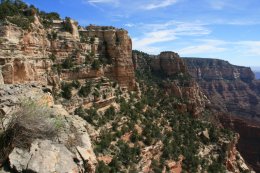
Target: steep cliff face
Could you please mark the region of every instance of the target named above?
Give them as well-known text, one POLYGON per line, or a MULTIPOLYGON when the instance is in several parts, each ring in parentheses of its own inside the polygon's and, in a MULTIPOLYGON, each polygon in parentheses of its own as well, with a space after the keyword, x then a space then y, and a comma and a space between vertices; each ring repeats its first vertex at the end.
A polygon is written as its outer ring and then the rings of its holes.
POLYGON ((177 53, 173 52, 163 52, 157 56, 152 56, 138 52, 134 52, 133 58, 136 69, 144 69, 151 70, 152 74, 158 78, 163 81, 161 85, 162 85, 164 89, 168 94, 173 95, 180 99, 184 101, 184 103, 178 103, 177 108, 182 112, 189 112, 195 117, 202 113, 209 101, 205 95, 204 95, 199 86, 196 82, 190 78, 184 62, 177 53))
POLYGON ((240 137, 240 139, 237 146, 240 152, 248 163, 256 172, 260 172, 259 165, 259 157, 260 149, 259 151, 260 140, 259 142, 260 134, 260 129, 259 122, 253 121, 247 119, 224 113, 220 113, 219 115, 221 123, 222 123, 225 128, 230 128, 235 131, 239 133, 240 137))
POLYGON ((151 67, 153 71, 157 71, 163 73, 167 76, 171 76, 178 75, 178 74, 183 73, 183 74, 187 73, 186 67, 183 60, 181 59, 177 53, 173 52, 162 52, 158 57, 151 60, 151 67))
POLYGON ((213 105, 218 109, 223 111, 230 112, 236 115, 244 116, 248 118, 254 118, 260 117, 259 110, 260 112, 260 101, 259 92, 260 94, 259 85, 259 81, 254 80, 254 75, 250 68, 245 67, 241 67, 232 65, 225 61, 212 59, 202 59, 184 58, 188 68, 189 73, 195 78, 203 89, 206 94, 211 98, 214 103, 213 105))
POLYGON ((50 66, 50 62, 49 58, 46 58, 48 55, 46 51, 50 42, 47 40, 46 31, 40 28, 40 25, 32 24, 35 29, 29 32, 22 29, 12 24, 9 23, 5 25, 3 24, 0 25, 1 30, 0 37, 2 41, 0 43, 0 64, 2 71, 3 80, 5 84, 20 83, 27 81, 40 81, 46 84, 46 72, 50 66))
POLYGON ((198 58, 184 58, 184 60, 188 67, 188 69, 190 73, 194 78, 199 79, 212 81, 213 80, 241 80, 247 82, 254 80, 254 75, 252 72, 250 68, 246 67, 232 65, 228 62, 223 60, 214 59, 198 58))
POLYGON ((260 120, 259 122, 260 114, 260 99, 259 95, 260 91, 259 85, 259 81, 255 80, 254 75, 250 68, 231 65, 231 64, 225 61, 213 59, 189 58, 184 58, 185 62, 187 65, 188 70, 192 77, 196 79, 200 86, 212 102, 211 107, 217 112, 221 112, 220 120, 225 126, 231 128, 240 134, 240 138, 238 146, 239 149, 243 155, 256 171, 259 171, 259 164, 258 166, 259 158, 259 134, 260 120))
POLYGON ((131 40, 128 35, 127 31, 114 28, 89 27, 90 28, 78 30, 77 22, 70 19, 65 21, 60 20, 54 21, 52 25, 47 28, 41 24, 41 18, 34 16, 34 23, 30 24, 30 29, 26 30, 7 22, 0 25, 1 29, 0 36, 0 60, 1 78, 0 82, 5 84, 22 83, 29 81, 40 81, 43 85, 54 81, 47 79, 54 78, 64 80, 73 80, 100 77, 105 76, 117 81, 121 86, 130 90, 135 90, 135 82, 133 70, 133 64, 131 59, 132 55, 132 45, 131 40), (63 28, 65 24, 70 26, 70 31, 67 31, 63 28), (98 66, 93 69, 92 64, 99 62, 98 66))
POLYGON ((111 64, 108 68, 104 70, 105 76, 117 80, 122 87, 126 87, 131 90, 135 89, 134 70, 132 59, 132 42, 126 30, 120 29, 118 30, 112 27, 107 30, 106 31, 106 27, 89 26, 85 32, 83 29, 81 33, 83 37, 95 38, 99 40, 98 44, 96 46, 95 50, 99 55, 101 57, 106 57, 111 64))
MULTIPOLYGON (((133 59, 137 77, 141 87, 143 82, 147 82, 152 89, 155 88, 154 83, 156 83, 162 90, 164 92, 157 95, 162 95, 163 101, 158 98, 157 105, 160 107, 164 105, 171 104, 168 108, 177 110, 178 114, 189 113, 198 119, 203 118, 203 113, 210 108, 211 103, 197 82, 188 73, 188 69, 184 60, 179 57, 179 55, 173 52, 164 52, 157 56, 152 56, 142 52, 134 51, 133 54, 133 59)), ((221 157, 225 157, 224 164, 227 170, 231 172, 241 172, 248 170, 244 160, 238 151, 236 146, 240 135, 236 134, 233 136, 229 134, 229 139, 220 140, 219 143, 223 144, 221 148, 226 150, 221 157)), ((186 158, 182 159, 181 155, 178 160, 173 161, 166 160, 171 172, 181 172, 186 158)), ((203 145, 203 147, 199 149, 198 154, 201 157, 210 159, 210 153, 213 154, 217 149, 211 145, 203 145)), ((205 140, 209 139, 214 141, 212 131, 212 130, 205 129, 197 134, 205 140)), ((216 170, 222 166, 218 165, 207 172, 215 171, 218 172, 225 172, 222 170, 216 170)), ((146 164, 149 169, 149 158, 146 164)), ((218 128, 223 130, 218 123, 218 128)), ((203 169, 202 169, 197 172, 203 172, 203 169)), ((211 116, 205 114, 207 118, 211 116)), ((147 92, 151 92, 150 88, 147 92)), ((216 163, 220 161, 212 161, 216 163)), ((162 109, 167 111, 167 108, 162 109)), ((145 89, 141 90, 145 92, 145 89)), ((153 152, 152 148, 150 152, 153 152)), ((154 153, 155 158, 157 157, 154 153)), ((149 155, 147 155, 148 159, 149 155)))

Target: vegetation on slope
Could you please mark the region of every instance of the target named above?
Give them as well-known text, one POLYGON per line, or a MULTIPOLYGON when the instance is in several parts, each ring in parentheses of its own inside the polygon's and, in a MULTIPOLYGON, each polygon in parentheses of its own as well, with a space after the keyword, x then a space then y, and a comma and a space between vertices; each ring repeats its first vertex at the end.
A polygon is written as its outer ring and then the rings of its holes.
POLYGON ((182 165, 183 172, 201 172, 205 171, 212 172, 224 172, 228 149, 227 144, 234 138, 234 134, 227 130, 215 128, 212 124, 203 120, 194 118, 188 113, 179 113, 175 105, 186 101, 177 98, 173 95, 166 95, 160 84, 160 79, 155 76, 146 68, 142 68, 142 71, 137 71, 137 79, 140 84, 142 95, 139 99, 135 93, 129 93, 129 97, 127 100, 118 93, 116 101, 120 106, 120 110, 116 111, 114 107, 111 107, 102 114, 97 112, 97 108, 84 109, 80 107, 74 112, 82 117, 100 131, 100 135, 97 139, 93 139, 95 144, 95 152, 98 157, 110 157, 112 162, 106 163, 101 159, 98 164, 96 172, 138 172, 142 169, 141 165, 147 156, 143 155, 149 146, 160 146, 153 154, 151 159, 152 163, 150 167, 152 172, 161 172, 165 168, 169 171, 168 162, 173 160, 177 162, 183 158, 182 165), (212 147, 212 151, 204 156, 200 153, 207 147, 212 147), (209 138, 202 135, 204 131, 208 132, 209 138))

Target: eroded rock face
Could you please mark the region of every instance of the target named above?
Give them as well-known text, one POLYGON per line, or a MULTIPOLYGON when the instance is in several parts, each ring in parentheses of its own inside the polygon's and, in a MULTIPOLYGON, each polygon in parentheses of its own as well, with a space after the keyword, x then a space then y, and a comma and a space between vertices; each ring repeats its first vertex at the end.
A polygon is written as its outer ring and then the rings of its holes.
POLYGON ((155 71, 163 72, 165 75, 170 76, 176 75, 180 73, 186 73, 186 67, 184 61, 180 58, 178 54, 174 52, 163 52, 156 58, 151 60, 151 68, 155 71))
POLYGON ((33 30, 29 32, 30 31, 25 31, 18 27, 11 24, 6 25, 1 25, 0 28, 1 28, 0 39, 2 40, 0 44, 0 67, 2 70, 2 74, 5 84, 24 83, 28 81, 38 81, 47 84, 46 75, 49 68, 50 70, 50 62, 47 51, 49 48, 50 44, 47 38, 47 32, 40 26, 32 23, 33 30))
POLYGON ((98 38, 99 42, 96 46, 96 50, 100 56, 107 57, 112 63, 110 67, 104 69, 105 75, 107 77, 117 80, 122 87, 130 88, 130 90, 134 90, 136 86, 135 85, 134 68, 132 60, 132 43, 131 39, 128 35, 128 31, 121 29, 118 30, 114 28, 108 29, 110 30, 105 30, 100 27, 93 26, 88 28, 88 31, 82 32, 83 36, 92 37, 98 38))
POLYGON ((184 58, 185 61, 188 67, 188 71, 199 84, 204 91, 211 99, 215 108, 224 112, 230 112, 233 114, 243 116, 249 118, 260 117, 260 99, 259 95, 260 91, 258 85, 259 82, 254 80, 254 75, 250 68, 244 67, 234 66, 225 61, 212 59, 202 59, 184 58))
POLYGON ((152 75, 156 76, 163 81, 162 85, 166 93, 173 95, 179 99, 187 101, 184 103, 179 103, 176 107, 181 113, 188 112, 192 114, 192 115, 196 117, 205 110, 205 108, 209 101, 199 86, 195 81, 190 78, 184 60, 180 58, 178 54, 174 52, 163 52, 157 56, 152 56, 144 53, 140 54, 135 52, 133 55, 133 61, 135 65, 136 69, 148 70, 152 70, 152 75))
POLYGON ((259 149, 260 141, 258 140, 260 137, 260 128, 257 122, 256 121, 252 121, 245 118, 239 117, 232 115, 230 115, 223 113, 219 115, 221 123, 222 123, 224 127, 232 129, 240 134, 240 139, 237 146, 240 152, 249 164, 256 172, 260 171, 258 163, 259 163, 259 157, 258 159, 259 153, 259 149))
POLYGON ((48 79, 53 77, 52 71, 57 74, 59 73, 61 80, 74 80, 105 76, 117 81, 121 87, 126 88, 130 90, 134 90, 136 86, 135 84, 134 71, 132 60, 132 43, 127 31, 121 29, 109 28, 104 30, 102 27, 92 27, 85 29, 79 31, 77 21, 69 20, 72 30, 71 32, 66 32, 62 29, 64 21, 60 21, 57 26, 55 25, 49 28, 44 28, 36 15, 35 18, 35 22, 31 24, 31 30, 24 30, 12 24, 0 24, 0 63, 1 75, 5 84, 24 83, 30 81, 37 81, 48 85, 48 79), (91 55, 92 59, 106 59, 110 63, 104 65, 99 69, 92 69, 90 65, 85 65, 86 61, 86 57, 91 55), (62 69, 58 71, 53 70, 53 65, 59 66, 63 63, 65 59, 69 59, 75 67, 66 70, 62 69), (93 42, 89 41, 94 38, 93 42))
POLYGON ((185 100, 186 98, 187 102, 184 104, 180 104, 176 107, 181 111, 179 112, 190 112, 193 116, 197 117, 204 111, 207 104, 209 104, 209 101, 205 95, 201 90, 198 84, 194 81, 187 82, 185 85, 181 85, 179 82, 175 81, 169 83, 168 82, 164 83, 164 87, 167 92, 172 94, 174 95, 178 98, 185 100))
POLYGON ((228 62, 223 60, 214 59, 200 58, 184 58, 184 60, 187 65, 189 71, 192 76, 197 79, 210 80, 208 81, 217 80, 234 80, 239 79, 245 81, 251 81, 254 79, 254 75, 251 70, 250 68, 246 67, 232 65, 228 62))
POLYGON ((256 164, 259 162, 259 144, 257 134, 259 133, 260 121, 259 122, 260 114, 260 99, 259 95, 260 91, 259 85, 259 81, 255 80, 254 75, 250 68, 231 65, 227 62, 222 60, 193 58, 184 58, 188 68, 189 73, 196 79, 200 86, 211 101, 211 106, 217 113, 221 113, 220 118, 225 127, 231 128, 240 134, 240 139, 238 145, 240 151, 248 163, 252 165, 256 171, 259 171, 259 165, 256 164), (254 126, 251 125, 251 121, 254 121, 254 126))

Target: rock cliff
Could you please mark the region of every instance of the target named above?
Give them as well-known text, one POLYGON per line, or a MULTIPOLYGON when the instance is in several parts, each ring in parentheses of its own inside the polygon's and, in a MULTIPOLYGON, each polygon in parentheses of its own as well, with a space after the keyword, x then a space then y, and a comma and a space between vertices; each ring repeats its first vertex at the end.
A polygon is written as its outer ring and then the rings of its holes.
POLYGON ((177 97, 182 100, 187 100, 183 103, 178 105, 178 109, 182 112, 189 112, 196 117, 203 112, 205 108, 209 101, 200 88, 196 81, 192 80, 189 76, 185 62, 181 59, 177 53, 173 52, 163 52, 157 56, 152 56, 138 52, 134 52, 133 58, 136 69, 146 69, 151 70, 152 74, 158 78, 159 78, 165 81, 161 84, 166 92, 177 97))
POLYGON ((259 93, 260 95, 259 81, 255 80, 254 74, 250 68, 232 65, 226 61, 214 59, 192 58, 184 58, 185 63, 187 64, 187 68, 191 76, 195 79, 211 101, 211 106, 217 113, 221 112, 221 116, 219 117, 225 126, 231 128, 240 134, 240 139, 238 145, 239 150, 256 171, 259 171, 259 164, 258 166, 259 159, 258 154, 259 156, 259 140, 260 116, 260 100, 259 93), (250 146, 250 150, 246 146, 250 146))
POLYGON ((70 19, 54 21, 48 28, 44 27, 41 23, 41 17, 34 15, 34 22, 30 24, 31 29, 25 30, 9 22, 1 23, 0 26, 1 30, 0 35, 0 71, 1 73, 0 82, 5 84, 24 83, 30 81, 39 81, 44 84, 53 84, 53 79, 67 80, 73 80, 100 77, 105 76, 117 81, 121 87, 131 90, 135 90, 135 82, 133 70, 133 64, 131 60, 132 54, 132 44, 127 32, 123 29, 109 28, 105 28, 91 26, 85 29, 78 30, 77 22, 70 19), (64 24, 71 26, 70 31, 64 30, 64 24))
MULTIPOLYGON (((208 109, 210 102, 196 81, 189 74, 184 60, 180 58, 178 54, 173 52, 163 52, 157 56, 152 56, 136 51, 132 55, 132 43, 126 30, 109 27, 103 27, 91 25, 87 27, 80 27, 77 22, 67 17, 63 21, 57 13, 45 13, 20 1, 1 1, 0 6, 1 10, 7 10, 0 17, 0 172, 93 172, 97 173, 112 172, 238 172, 246 172, 250 171, 236 148, 238 135, 224 128, 220 128, 207 119, 212 117, 208 109)), ((246 82, 248 77, 244 76, 242 81, 246 82)), ((251 87, 258 88, 257 84, 251 87)))
POLYGON ((254 75, 250 68, 237 66, 232 65, 225 61, 213 59, 189 58, 184 58, 186 64, 189 72, 192 77, 197 80, 201 87, 204 91, 211 99, 216 107, 216 109, 221 110, 226 112, 230 112, 235 115, 244 116, 248 118, 254 118, 260 117, 259 110, 260 112, 260 101, 259 92, 260 94, 259 85, 259 81, 255 80, 254 75))

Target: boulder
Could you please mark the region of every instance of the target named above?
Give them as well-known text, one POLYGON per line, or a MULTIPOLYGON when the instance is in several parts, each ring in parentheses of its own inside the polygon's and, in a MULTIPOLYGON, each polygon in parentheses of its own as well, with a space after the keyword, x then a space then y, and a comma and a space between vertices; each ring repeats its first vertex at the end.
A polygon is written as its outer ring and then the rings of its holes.
POLYGON ((15 148, 9 156, 10 165, 12 169, 17 171, 19 172, 26 171, 30 171, 40 173, 45 173, 49 172, 50 173, 59 172, 61 173, 66 172, 71 173, 75 173, 79 172, 79 169, 77 165, 74 161, 75 155, 70 152, 63 144, 56 144, 51 141, 47 140, 38 140, 31 144, 31 146, 30 151, 25 150, 17 148, 15 148))

